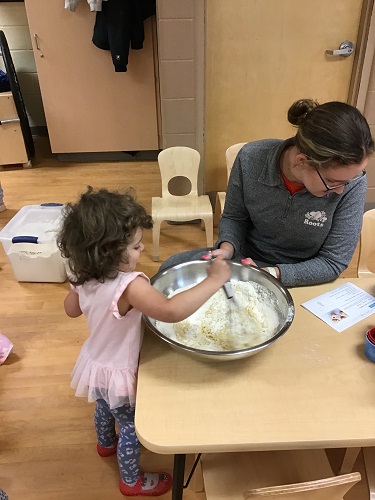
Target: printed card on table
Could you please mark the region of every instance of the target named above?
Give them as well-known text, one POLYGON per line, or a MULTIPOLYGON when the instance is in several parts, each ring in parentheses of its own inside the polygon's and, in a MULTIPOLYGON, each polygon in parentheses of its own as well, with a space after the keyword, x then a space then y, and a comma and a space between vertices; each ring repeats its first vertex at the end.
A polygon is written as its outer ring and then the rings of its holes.
POLYGON ((375 297, 369 294, 357 286, 351 283, 347 283, 339 287, 308 301, 301 305, 337 331, 341 332, 365 318, 375 313, 375 297))

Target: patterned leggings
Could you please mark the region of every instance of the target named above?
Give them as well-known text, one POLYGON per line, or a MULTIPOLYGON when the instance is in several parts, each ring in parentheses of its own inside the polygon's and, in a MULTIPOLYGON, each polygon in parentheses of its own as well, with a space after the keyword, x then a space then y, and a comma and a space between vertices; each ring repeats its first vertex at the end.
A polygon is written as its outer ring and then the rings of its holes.
POLYGON ((134 484, 139 478, 141 473, 139 464, 140 458, 140 445, 135 430, 134 422, 135 408, 127 405, 114 409, 110 409, 107 403, 102 399, 97 399, 94 417, 96 432, 98 441, 101 446, 109 447, 113 446, 116 441, 115 420, 118 424, 119 428, 119 438, 117 448, 117 456, 120 473, 122 480, 128 484, 134 484))
POLYGON ((0 491, 0 500, 8 500, 8 496, 1 488, 0 491))

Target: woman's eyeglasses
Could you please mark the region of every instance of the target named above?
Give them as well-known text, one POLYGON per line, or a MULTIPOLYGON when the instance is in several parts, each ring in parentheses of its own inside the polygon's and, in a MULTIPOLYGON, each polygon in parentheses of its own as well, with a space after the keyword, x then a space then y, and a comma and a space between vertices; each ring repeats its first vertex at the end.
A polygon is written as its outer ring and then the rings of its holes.
POLYGON ((343 187, 354 181, 355 181, 361 178, 366 175, 366 170, 363 170, 357 175, 351 179, 343 183, 338 184, 334 186, 329 186, 324 179, 320 173, 318 167, 314 166, 315 169, 324 185, 326 191, 329 191, 334 190, 338 188, 343 187))

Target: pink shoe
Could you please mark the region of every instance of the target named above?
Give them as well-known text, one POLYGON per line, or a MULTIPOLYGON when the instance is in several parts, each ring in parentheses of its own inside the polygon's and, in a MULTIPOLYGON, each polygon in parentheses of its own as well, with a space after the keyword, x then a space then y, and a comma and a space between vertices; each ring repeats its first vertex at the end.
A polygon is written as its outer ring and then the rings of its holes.
POLYGON ((98 443, 97 444, 97 453, 102 457, 107 457, 116 454, 117 450, 117 444, 119 436, 117 434, 116 439, 116 441, 114 445, 110 447, 106 447, 102 446, 98 443))
POLYGON ((134 486, 127 485, 120 477, 119 486, 120 491, 123 495, 130 496, 159 496, 163 495, 171 489, 172 483, 172 478, 169 473, 155 473, 159 479, 155 484, 150 478, 145 477, 143 472, 137 482, 134 486))
POLYGON ((11 351, 13 347, 13 345, 11 341, 4 335, 0 332, 0 365, 6 360, 11 351))

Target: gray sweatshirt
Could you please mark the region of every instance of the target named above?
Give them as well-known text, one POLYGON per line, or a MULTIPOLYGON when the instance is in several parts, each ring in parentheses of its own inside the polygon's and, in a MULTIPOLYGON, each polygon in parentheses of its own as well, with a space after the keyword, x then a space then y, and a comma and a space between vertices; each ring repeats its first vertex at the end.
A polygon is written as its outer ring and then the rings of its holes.
POLYGON ((318 284, 334 280, 345 270, 351 260, 360 236, 367 183, 366 176, 347 185, 342 194, 330 193, 323 197, 315 197, 305 189, 291 195, 283 183, 279 168, 279 159, 283 150, 293 144, 293 138, 286 141, 274 139, 266 139, 246 144, 240 151, 234 163, 227 188, 225 207, 221 218, 217 246, 226 241, 231 243, 235 249, 234 258, 242 256, 279 268, 281 282, 288 287, 318 284))

